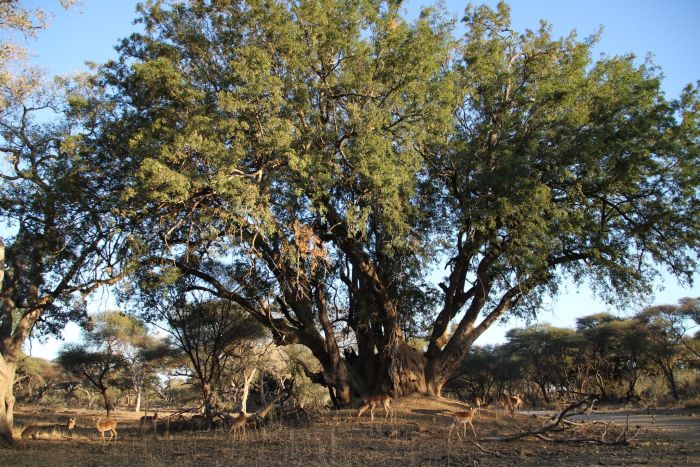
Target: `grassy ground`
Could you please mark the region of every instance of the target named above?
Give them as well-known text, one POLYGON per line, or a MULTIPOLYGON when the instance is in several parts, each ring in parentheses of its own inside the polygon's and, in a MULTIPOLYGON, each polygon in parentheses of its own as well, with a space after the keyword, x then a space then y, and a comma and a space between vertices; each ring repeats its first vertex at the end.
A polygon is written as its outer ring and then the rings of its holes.
MULTIPOLYGON (((678 436, 654 429, 646 429, 629 447, 552 443, 533 438, 511 442, 478 442, 485 452, 474 445, 470 429, 466 440, 459 440, 453 430, 450 436, 451 412, 464 407, 448 401, 416 397, 395 401, 390 419, 384 419, 381 409, 376 410, 374 422, 367 416, 357 419, 353 410, 330 412, 314 419, 305 418, 272 423, 260 430, 248 430, 243 439, 230 440, 225 431, 140 434, 137 414, 121 412, 117 414, 119 438, 116 443, 101 444, 92 419, 98 412, 25 408, 18 408, 16 418, 18 438, 23 427, 30 423, 45 425, 37 440, 29 440, 25 448, 0 449, 0 466, 67 465, 196 466, 207 465, 259 465, 263 466, 310 465, 366 466, 375 465, 509 465, 632 465, 636 464, 665 465, 700 464, 700 438, 678 436), (69 416, 77 416, 78 427, 72 439, 67 438, 64 430, 47 426, 65 422, 69 416)), ((481 412, 474 424, 479 438, 501 435, 542 425, 547 418, 529 415, 505 416, 502 411, 486 409, 481 412)), ((598 436, 604 425, 589 423, 580 428, 579 434, 598 436)), ((608 439, 613 439, 619 428, 610 427, 608 439)))

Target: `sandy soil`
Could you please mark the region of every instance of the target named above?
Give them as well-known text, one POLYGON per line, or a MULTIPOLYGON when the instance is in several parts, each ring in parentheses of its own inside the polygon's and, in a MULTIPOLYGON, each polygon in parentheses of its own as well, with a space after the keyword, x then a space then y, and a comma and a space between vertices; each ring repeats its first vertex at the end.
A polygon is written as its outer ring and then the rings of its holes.
MULTIPOLYGON (((366 466, 375 465, 441 466, 452 465, 527 465, 548 466, 573 465, 700 465, 700 421, 689 412, 673 412, 653 414, 638 413, 630 416, 630 431, 640 424, 640 434, 627 446, 608 446, 591 443, 550 442, 534 437, 509 442, 487 441, 482 439, 535 428, 547 422, 548 415, 543 413, 525 413, 510 417, 501 410, 484 409, 475 422, 478 438, 478 447, 469 429, 466 439, 459 440, 455 431, 450 432, 450 412, 463 409, 462 405, 448 401, 417 397, 395 401, 390 419, 383 418, 381 408, 376 412, 374 422, 367 416, 358 419, 354 410, 342 410, 316 416, 306 416, 284 421, 273 421, 260 430, 248 430, 243 439, 230 440, 225 431, 165 433, 162 424, 158 434, 140 434, 137 414, 121 412, 117 413, 119 440, 115 443, 101 444, 91 419, 97 412, 25 408, 17 409, 16 424, 21 427, 31 422, 44 424, 59 423, 74 415, 78 417, 78 429, 71 440, 59 429, 46 427, 36 440, 31 440, 24 449, 0 449, 0 466, 66 465, 130 465, 134 466, 245 465, 277 466, 300 465, 366 466)), ((626 416, 620 413, 596 412, 578 426, 558 435, 560 440, 585 437, 600 439, 603 431, 607 429, 606 440, 615 440, 626 426, 626 416)))

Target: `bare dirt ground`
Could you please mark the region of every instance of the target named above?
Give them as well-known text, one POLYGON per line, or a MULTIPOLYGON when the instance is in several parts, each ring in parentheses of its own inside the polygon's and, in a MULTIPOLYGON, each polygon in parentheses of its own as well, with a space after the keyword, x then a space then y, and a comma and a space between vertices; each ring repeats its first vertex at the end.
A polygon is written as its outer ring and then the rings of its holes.
MULTIPOLYGON (((137 414, 117 412, 119 438, 116 443, 101 444, 92 420, 97 412, 27 407, 20 407, 16 413, 17 434, 29 423, 51 424, 62 423, 70 416, 78 416, 78 429, 70 440, 61 429, 46 427, 36 440, 29 440, 25 448, 0 449, 0 466, 68 465, 153 466, 253 465, 268 466, 309 465, 357 466, 390 465, 422 466, 471 465, 533 465, 544 466, 577 465, 700 465, 700 421, 689 411, 661 411, 655 414, 635 413, 630 415, 630 427, 641 424, 640 433, 628 446, 606 446, 587 443, 555 443, 532 437, 509 442, 486 441, 482 439, 542 426, 549 418, 545 413, 528 413, 506 416, 501 409, 484 409, 474 423, 479 438, 477 447, 469 428, 466 439, 459 441, 454 430, 450 433, 451 411, 462 410, 464 406, 450 401, 417 397, 402 399, 394 403, 391 418, 385 419, 379 407, 372 422, 367 414, 358 420, 354 410, 335 411, 319 416, 272 422, 258 431, 249 429, 243 439, 229 440, 225 431, 140 434, 137 414)), ((613 413, 597 412, 582 418, 576 434, 597 438, 612 418, 620 419, 609 425, 607 439, 615 439, 627 422, 626 415, 618 411, 613 413)))

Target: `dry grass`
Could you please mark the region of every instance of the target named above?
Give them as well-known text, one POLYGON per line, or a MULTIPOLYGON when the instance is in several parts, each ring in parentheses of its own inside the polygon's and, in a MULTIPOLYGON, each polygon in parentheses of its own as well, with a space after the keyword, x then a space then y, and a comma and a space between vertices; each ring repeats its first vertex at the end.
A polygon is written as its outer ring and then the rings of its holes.
MULTIPOLYGON (((18 409, 16 435, 29 423, 64 423, 70 415, 78 417, 77 426, 72 440, 65 437, 65 429, 51 428, 41 432, 38 440, 29 440, 26 448, 0 450, 0 465, 24 466, 37 465, 142 465, 146 466, 257 465, 273 466, 304 465, 362 466, 373 465, 437 466, 454 465, 495 465, 634 464, 649 463, 656 465, 700 463, 700 443, 691 441, 672 441, 659 432, 648 432, 632 447, 617 447, 552 444, 533 439, 507 443, 479 442, 484 449, 499 453, 502 457, 482 451, 472 444, 469 436, 463 441, 448 437, 452 411, 464 410, 464 406, 450 401, 421 398, 407 398, 394 401, 390 418, 377 417, 372 423, 368 418, 356 419, 356 409, 329 412, 316 420, 298 419, 272 423, 259 430, 248 430, 242 440, 227 440, 227 430, 207 432, 143 433, 139 429, 139 414, 120 412, 113 417, 119 422, 119 441, 102 445, 91 418, 98 413, 85 411, 43 411, 30 416, 30 409, 18 409)), ((487 408, 480 412, 474 423, 480 437, 492 436, 541 425, 545 419, 527 415, 505 416, 503 412, 487 408)))

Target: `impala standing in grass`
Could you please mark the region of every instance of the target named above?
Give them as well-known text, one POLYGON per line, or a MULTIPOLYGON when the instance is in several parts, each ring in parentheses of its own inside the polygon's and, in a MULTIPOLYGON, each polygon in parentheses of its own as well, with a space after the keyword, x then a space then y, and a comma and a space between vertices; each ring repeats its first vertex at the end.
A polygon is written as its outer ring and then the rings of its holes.
POLYGON ((100 434, 101 440, 104 444, 105 438, 104 433, 108 431, 110 432, 110 442, 114 438, 115 443, 117 440, 117 433, 116 429, 117 423, 115 420, 108 419, 103 421, 101 418, 96 418, 96 429, 100 434))
POLYGON ((385 418, 388 418, 390 413, 390 403, 392 399, 389 395, 375 395, 375 396, 371 396, 359 410, 357 417, 361 417, 364 412, 369 408, 370 412, 371 420, 375 419, 374 418, 374 411, 377 405, 381 404, 385 412, 385 418))

